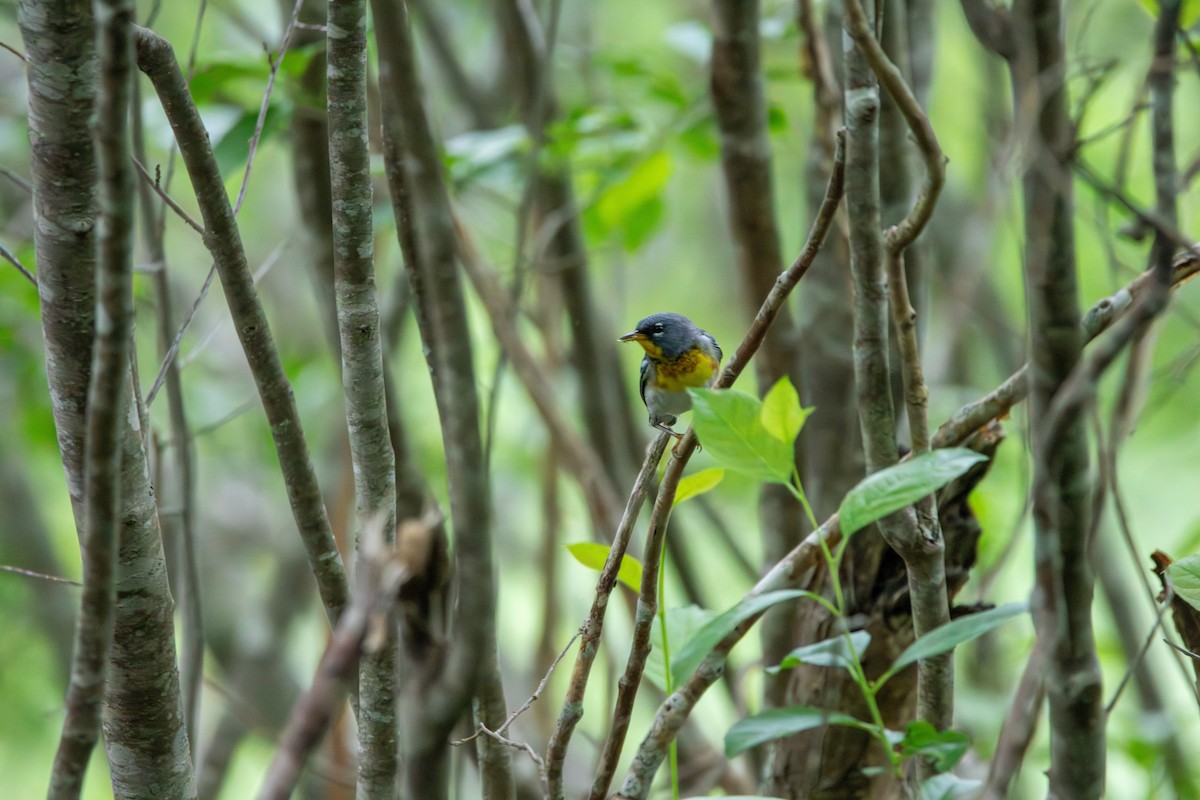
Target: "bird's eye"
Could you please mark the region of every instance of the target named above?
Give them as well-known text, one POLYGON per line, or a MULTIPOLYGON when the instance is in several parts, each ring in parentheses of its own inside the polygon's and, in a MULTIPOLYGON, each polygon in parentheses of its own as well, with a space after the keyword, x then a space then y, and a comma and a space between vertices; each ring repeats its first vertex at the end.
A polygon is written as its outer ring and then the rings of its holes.
POLYGON ((664 331, 664 325, 661 323, 656 323, 653 327, 654 333, 660 333, 664 331))

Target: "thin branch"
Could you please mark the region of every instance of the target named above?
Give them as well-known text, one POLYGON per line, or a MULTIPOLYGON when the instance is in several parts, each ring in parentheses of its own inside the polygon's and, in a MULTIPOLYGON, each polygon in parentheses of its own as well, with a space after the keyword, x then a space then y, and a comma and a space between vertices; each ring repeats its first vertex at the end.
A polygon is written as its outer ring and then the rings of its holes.
POLYGON ((333 537, 290 384, 282 367, 262 304, 256 293, 232 209, 203 124, 169 43, 149 30, 137 26, 135 34, 139 67, 151 78, 173 130, 199 202, 207 233, 205 241, 215 261, 237 332, 258 387, 280 461, 293 513, 330 622, 334 621, 349 597, 346 573, 333 537))
MULTIPOLYGON (((193 762, 197 753, 200 698, 205 648, 203 611, 195 542, 195 464, 179 365, 171 358, 162 377, 167 389, 168 410, 175 475, 174 486, 166 480, 155 480, 159 490, 156 496, 163 538, 179 546, 174 590, 182 612, 181 683, 184 699, 184 711, 193 762), (165 498, 178 504, 180 513, 168 516, 161 513, 165 498)), ((142 178, 137 185, 142 218, 141 233, 150 261, 156 265, 152 277, 156 297, 155 318, 160 358, 170 350, 173 325, 172 303, 165 246, 165 229, 161 222, 165 212, 155 196, 178 213, 183 213, 147 173, 140 160, 146 158, 140 81, 134 81, 133 118, 133 163, 142 178)), ((140 376, 134 373, 134 387, 140 386, 140 376)), ((140 403, 139 412, 148 407, 146 403, 140 403)), ((150 427, 144 421, 141 429, 150 427)))
MULTIPOLYGON (((934 448, 950 447, 960 444, 989 421, 1006 415, 1013 406, 1025 399, 1028 393, 1028 365, 1025 364, 984 397, 961 408, 937 429, 931 443, 934 448)), ((1085 342, 1094 339, 1127 313, 1137 299, 1152 288, 1153 274, 1148 271, 1114 294, 1097 301, 1084 316, 1082 325, 1085 342)), ((1200 251, 1200 245, 1194 245, 1192 249, 1177 256, 1172 265, 1171 288, 1176 289, 1200 273, 1200 256, 1193 254, 1200 251)))
POLYGON ((146 168, 138 159, 134 157, 133 162, 141 178, 180 219, 191 228, 203 237, 205 233, 204 227, 187 213, 170 195, 159 183, 155 177, 150 175, 146 168))
POLYGON ((38 284, 37 279, 33 273, 10 251, 2 245, 0 245, 0 256, 14 266, 35 288, 38 284))
POLYGON ((575 727, 583 715, 583 703, 590 672, 597 655, 609 598, 616 585, 618 572, 640 510, 665 449, 669 437, 664 434, 655 438, 648 448, 641 470, 634 482, 621 519, 615 530, 611 547, 598 579, 592 605, 577 635, 582 638, 560 713, 549 741, 545 760, 547 764, 548 796, 557 800, 563 797, 563 776, 566 752, 575 727))
POLYGON ((61 583, 74 586, 83 586, 82 582, 67 578, 47 574, 11 565, 0 565, 0 570, 44 581, 61 583))
MULTIPOLYGON (((233 206, 234 217, 239 213, 245 199, 250 177, 270 105, 270 99, 279 69, 290 46, 292 37, 305 0, 296 0, 286 27, 278 50, 270 60, 269 74, 252 136, 249 141, 249 145, 243 177, 237 198, 233 206)), ((200 27, 197 23, 190 59, 194 59, 197 48, 200 27)), ((190 60, 188 71, 190 77, 194 65, 190 60)), ((200 14, 204 11, 202 3, 200 14)))

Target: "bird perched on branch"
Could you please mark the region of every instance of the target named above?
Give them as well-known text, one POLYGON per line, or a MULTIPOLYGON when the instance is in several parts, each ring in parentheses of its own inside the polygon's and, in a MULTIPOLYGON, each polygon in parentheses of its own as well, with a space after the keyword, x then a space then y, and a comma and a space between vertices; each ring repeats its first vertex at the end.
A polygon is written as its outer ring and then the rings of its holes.
POLYGON ((684 316, 674 313, 657 313, 641 320, 633 331, 618 338, 622 342, 637 342, 645 351, 640 374, 640 395, 647 408, 650 425, 681 440, 683 435, 672 429, 678 415, 692 408, 692 400, 686 389, 708 386, 716 375, 723 353, 715 339, 684 316))

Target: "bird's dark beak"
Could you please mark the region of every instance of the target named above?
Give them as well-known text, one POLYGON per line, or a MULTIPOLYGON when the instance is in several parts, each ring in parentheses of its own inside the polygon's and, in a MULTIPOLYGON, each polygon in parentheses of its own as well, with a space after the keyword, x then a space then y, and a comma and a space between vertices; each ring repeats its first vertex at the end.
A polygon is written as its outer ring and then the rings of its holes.
POLYGON ((641 341, 646 340, 648 337, 644 334, 638 331, 634 331, 619 337, 618 341, 622 342, 641 341))

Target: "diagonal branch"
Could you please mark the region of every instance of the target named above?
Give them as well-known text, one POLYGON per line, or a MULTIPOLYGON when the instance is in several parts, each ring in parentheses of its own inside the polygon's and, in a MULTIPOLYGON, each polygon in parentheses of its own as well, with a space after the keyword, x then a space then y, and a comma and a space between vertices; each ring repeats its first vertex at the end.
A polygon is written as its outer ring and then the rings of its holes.
POLYGON ((150 77, 170 123, 197 196, 206 231, 205 242, 215 262, 232 317, 269 422, 294 517, 331 624, 347 602, 348 586, 342 558, 336 547, 292 391, 273 340, 262 303, 258 297, 232 209, 202 121, 170 44, 152 31, 135 26, 138 66, 150 77))

